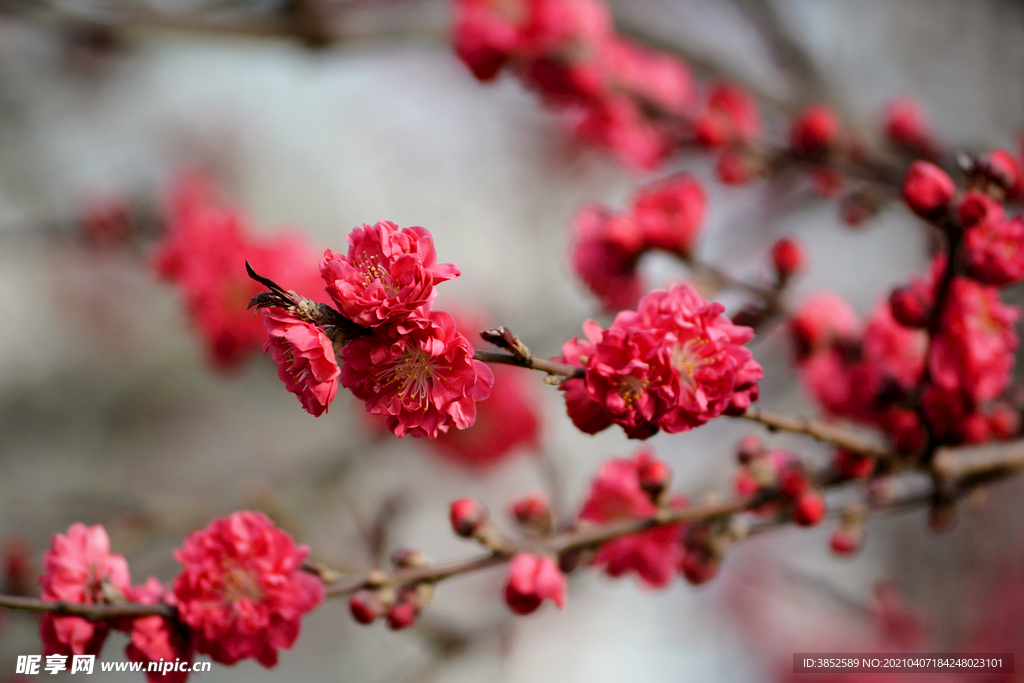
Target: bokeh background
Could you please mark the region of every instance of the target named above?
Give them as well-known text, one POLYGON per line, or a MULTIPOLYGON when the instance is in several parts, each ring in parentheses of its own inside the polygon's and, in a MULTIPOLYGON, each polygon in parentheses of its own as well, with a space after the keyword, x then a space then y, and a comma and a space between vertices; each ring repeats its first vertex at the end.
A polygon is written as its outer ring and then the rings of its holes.
MULTIPOLYGON (((543 427, 540 452, 521 451, 488 471, 466 471, 417 441, 380 435, 360 413, 363 407, 342 391, 328 416, 313 420, 284 389, 269 358, 257 358, 229 375, 213 370, 172 286, 156 281, 149 261, 167 186, 183 167, 205 167, 258 233, 297 230, 319 248, 342 250, 351 227, 383 219, 432 230, 441 261, 457 263, 463 276, 442 286, 437 307, 470 309, 513 330, 539 354, 551 356, 600 310, 568 268, 569 219, 581 203, 597 200, 618 208, 638 185, 671 170, 689 170, 705 180, 710 203, 701 255, 741 275, 766 274, 766 250, 779 235, 795 234, 809 246, 810 267, 791 292, 795 300, 825 287, 841 293, 861 312, 927 262, 925 231, 896 205, 854 231, 841 223, 836 206, 800 186, 722 187, 704 158, 685 158, 656 173, 630 172, 605 153, 574 143, 557 117, 510 76, 485 86, 475 81, 449 48, 450 4, 441 0, 357 0, 311 3, 245 0, 6 2, 0 7, 0 536, 8 546, 26 543, 37 570, 50 536, 76 521, 104 524, 138 581, 151 574, 168 581, 178 572, 171 552, 188 532, 236 509, 264 509, 329 565, 361 572, 397 545, 413 545, 439 561, 476 553, 447 529, 447 501, 479 496, 499 515, 510 495, 552 486, 564 513, 575 510, 601 460, 637 450, 617 429, 591 438, 572 428, 557 391, 530 377, 543 427), (118 196, 153 219, 137 238, 118 248, 98 248, 81 233, 90 206, 118 196), (366 542, 377 520, 384 542, 366 542)), ((927 620, 929 651, 955 650, 998 605, 1024 634, 1022 484, 1013 480, 970 502, 952 533, 933 535, 922 512, 871 520, 867 547, 853 560, 829 555, 828 528, 782 531, 752 540, 728 556, 720 578, 697 590, 681 582, 659 593, 583 571, 572 578, 568 609, 513 619, 500 599, 501 569, 444 583, 419 627, 399 634, 353 624, 343 600, 328 603, 304 621, 302 638, 272 671, 247 662, 196 676, 209 681, 691 681, 782 681, 793 652, 837 649, 877 637, 877 583, 890 580, 908 606, 927 620)), ((878 137, 881 110, 892 97, 907 93, 926 105, 938 136, 956 150, 1017 149, 1024 112, 1024 3, 1016 1, 616 0, 611 4, 621 31, 685 56, 701 75, 726 75, 753 88, 776 113, 770 128, 807 102, 828 101, 863 135, 878 137)), ((676 486, 693 497, 730 488, 736 441, 751 428, 723 419, 689 434, 656 436, 649 444, 676 472, 676 486)), ((761 405, 780 412, 814 414, 788 367, 786 342, 776 330, 754 343, 755 356, 766 366, 761 405)), ((0 681, 14 680, 15 656, 40 651, 34 616, 0 612, 0 681)), ((776 435, 769 443, 793 446, 809 459, 826 455, 817 445, 776 435)), ((645 266, 655 281, 681 274, 657 257, 645 266)), ((121 635, 113 635, 103 656, 123 660, 121 635)))

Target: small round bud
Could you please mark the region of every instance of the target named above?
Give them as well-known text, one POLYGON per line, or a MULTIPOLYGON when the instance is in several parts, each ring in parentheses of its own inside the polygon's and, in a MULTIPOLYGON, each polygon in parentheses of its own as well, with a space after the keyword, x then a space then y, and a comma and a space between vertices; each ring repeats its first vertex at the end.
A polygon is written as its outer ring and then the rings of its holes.
POLYGON ((378 618, 385 610, 379 592, 362 589, 350 595, 349 606, 352 616, 356 622, 366 625, 370 624, 378 618))
POLYGON ((550 533, 553 527, 553 515, 547 498, 542 494, 533 494, 512 501, 510 508, 514 519, 526 529, 542 534, 550 533))
POLYGON ((990 425, 988 420, 985 415, 976 412, 965 416, 961 419, 957 432, 964 443, 973 444, 981 443, 987 440, 990 435, 990 425))
POLYGON ((806 251, 802 243, 793 238, 782 238, 775 243, 771 251, 772 261, 780 281, 785 281, 797 272, 804 268, 806 260, 806 251))
POLYGON ((697 550, 688 550, 680 562, 680 571, 683 577, 690 583, 694 585, 701 585, 713 579, 718 573, 721 561, 708 553, 697 550))
POLYGON ((926 110, 920 103, 910 97, 899 97, 890 102, 884 114, 884 127, 886 136, 896 145, 917 153, 922 153, 930 156, 935 148, 926 110))
POLYGON ((980 161, 979 169, 990 182, 994 183, 1010 194, 1014 194, 1021 182, 1021 172, 1017 162, 1008 151, 1001 149, 996 149, 984 156, 980 161))
POLYGON ((779 473, 779 488, 783 496, 792 500, 796 500, 806 493, 810 487, 810 484, 806 473, 802 465, 798 463, 791 463, 784 466, 779 473))
POLYGON ((453 531, 459 536, 465 538, 472 538, 489 519, 489 511, 483 503, 471 498, 464 498, 452 502, 450 506, 450 520, 453 531))
POLYGON ((737 445, 737 455, 738 459, 741 464, 746 464, 755 458, 763 454, 765 450, 760 438, 755 435, 751 434, 742 438, 737 445))
POLYGON ((399 548, 392 553, 391 558, 392 565, 396 568, 401 569, 427 566, 429 561, 426 555, 418 550, 410 548, 399 548))
POLYGON ((749 154, 732 149, 725 149, 720 154, 715 166, 716 175, 723 184, 734 186, 744 185, 751 181, 759 172, 759 166, 749 154))
POLYGON ((830 539, 830 544, 831 548, 836 554, 843 555, 852 555, 858 552, 863 544, 865 536, 864 530, 862 525, 843 525, 834 532, 830 539))
POLYGON ((912 212, 921 217, 930 220, 937 219, 948 212, 949 203, 955 191, 955 186, 951 178, 940 167, 925 161, 915 161, 909 168, 902 185, 902 191, 905 202, 912 212))
POLYGON ((639 481, 640 487, 651 496, 652 500, 656 499, 663 493, 670 483, 672 475, 671 469, 663 461, 652 459, 647 459, 640 464, 637 472, 639 481))
POLYGON ((823 518, 827 510, 827 506, 821 494, 815 491, 809 491, 804 493, 797 499, 793 509, 793 519, 798 525, 805 526, 813 526, 819 523, 823 518))
POLYGON ((1010 439, 1020 433, 1021 425, 1021 413, 1005 403, 1001 403, 994 406, 989 413, 989 424, 992 434, 998 439, 1005 440, 1010 439))
POLYGON ((790 131, 790 146, 793 151, 811 156, 825 156, 837 144, 841 126, 839 118, 832 109, 824 105, 814 105, 804 110, 794 121, 790 131))
POLYGON ((875 466, 875 462, 871 457, 844 449, 837 449, 834 462, 836 470, 842 477, 850 479, 861 479, 869 477, 873 473, 875 466))
POLYGON ((930 308, 918 291, 912 287, 907 286, 894 289, 890 295, 889 300, 890 309, 894 320, 902 326, 912 328, 924 328, 927 324, 930 308))
POLYGON ((386 619, 388 627, 392 630, 402 630, 411 627, 415 622, 418 615, 416 606, 410 602, 398 602, 389 608, 386 619))

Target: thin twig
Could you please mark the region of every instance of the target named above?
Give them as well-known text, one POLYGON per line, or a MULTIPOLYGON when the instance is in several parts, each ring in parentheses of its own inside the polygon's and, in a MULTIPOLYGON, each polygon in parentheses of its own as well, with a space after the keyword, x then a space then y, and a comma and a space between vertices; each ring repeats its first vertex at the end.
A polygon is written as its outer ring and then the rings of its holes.
POLYGON ((850 451, 880 460, 893 459, 891 451, 871 441, 852 434, 843 429, 805 418, 795 418, 772 413, 757 407, 751 407, 738 417, 762 424, 772 431, 784 431, 808 436, 822 442, 831 444, 850 451))

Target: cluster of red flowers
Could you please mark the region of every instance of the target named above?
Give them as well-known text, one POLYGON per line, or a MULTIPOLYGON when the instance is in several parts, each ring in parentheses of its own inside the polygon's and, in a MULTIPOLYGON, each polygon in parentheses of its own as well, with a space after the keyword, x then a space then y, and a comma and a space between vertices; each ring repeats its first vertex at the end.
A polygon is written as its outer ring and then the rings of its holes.
MULTIPOLYGON (((169 588, 153 577, 140 586, 132 586, 126 558, 110 552, 108 535, 101 526, 72 525, 66 535, 56 534, 44 558, 45 572, 41 579, 42 599, 85 604, 166 604, 176 608, 176 616, 119 617, 105 621, 94 621, 75 616, 44 614, 40 630, 46 655, 99 654, 111 627, 129 634, 126 656, 135 662, 191 661, 195 653, 207 654, 216 662, 231 665, 242 659, 255 659, 268 668, 277 663, 277 650, 290 648, 299 634, 301 617, 321 604, 325 593, 321 580, 301 570, 309 548, 297 545, 261 513, 239 512, 211 523, 206 529, 192 533, 175 555, 184 569, 169 588)), ((146 673, 150 681, 184 682, 189 672, 177 671, 146 673)))
POLYGON ((574 218, 574 232, 571 259, 575 272, 607 309, 615 311, 634 306, 645 289, 636 268, 641 257, 647 250, 658 249, 675 254, 684 259, 689 258, 698 240, 706 206, 705 195, 697 180, 685 174, 679 174, 644 187, 635 194, 628 211, 617 214, 599 204, 591 204, 582 208, 574 218))
POLYGON ((709 303, 690 285, 677 285, 668 290, 656 290, 643 298, 635 311, 621 311, 607 330, 590 320, 584 325, 585 339, 574 338, 564 344, 560 361, 585 368, 585 377, 566 380, 562 385, 570 418, 582 432, 593 434, 619 423, 630 438, 646 439, 662 430, 671 433, 686 432, 721 415, 742 413, 759 396, 758 383, 764 372, 744 344, 754 336, 753 329, 733 324, 724 314, 724 307, 716 302, 709 303))
POLYGON ((400 228, 388 221, 380 221, 375 225, 358 227, 348 236, 349 248, 347 255, 326 252, 319 271, 336 308, 333 312, 362 330, 354 336, 333 330, 310 323, 304 311, 294 308, 265 308, 264 319, 271 336, 266 349, 273 349, 282 379, 312 415, 326 411, 339 382, 365 403, 369 413, 386 416, 389 428, 399 437, 406 435, 434 438, 454 427, 462 430, 475 423, 476 402, 488 398, 494 375, 484 363, 474 360, 474 350, 449 313, 431 310, 435 285, 460 274, 453 264, 438 264, 431 234, 422 227, 400 228))
POLYGON ((503 67, 509 67, 552 106, 567 112, 577 136, 614 151, 624 162, 637 167, 655 167, 679 142, 684 125, 695 117, 699 103, 695 82, 686 64, 670 56, 649 50, 616 34, 607 6, 596 0, 456 0, 454 48, 479 80, 492 80, 503 67))
POLYGON ((1007 217, 1002 200, 1020 195, 1021 175, 1016 161, 1002 150, 984 157, 968 175, 968 190, 957 197, 954 181, 938 167, 924 160, 913 163, 902 186, 909 209, 944 231, 953 259, 942 253, 934 258, 928 276, 895 289, 887 300, 878 303, 865 326, 844 300, 824 293, 807 300, 789 321, 798 365, 804 383, 829 414, 877 425, 891 436, 898 452, 908 455, 942 444, 973 443, 1013 437, 1021 429, 1019 416, 1002 397, 1011 377, 1018 340, 1014 325, 1022 316, 1019 308, 1001 302, 998 287, 1024 282, 1024 253, 1020 241, 1024 228, 1021 216, 1007 217))
POLYGON ((154 262, 159 277, 174 283, 182 290, 189 316, 204 341, 208 356, 217 367, 227 369, 236 367, 264 344, 268 338, 260 322, 245 310, 249 300, 261 291, 261 286, 246 275, 244 266, 246 259, 260 272, 278 280, 288 282, 299 292, 318 290, 315 274, 316 254, 301 238, 290 234, 261 239, 251 235, 240 211, 221 203, 207 177, 189 173, 181 177, 172 189, 167 214, 167 231, 156 251, 154 262))

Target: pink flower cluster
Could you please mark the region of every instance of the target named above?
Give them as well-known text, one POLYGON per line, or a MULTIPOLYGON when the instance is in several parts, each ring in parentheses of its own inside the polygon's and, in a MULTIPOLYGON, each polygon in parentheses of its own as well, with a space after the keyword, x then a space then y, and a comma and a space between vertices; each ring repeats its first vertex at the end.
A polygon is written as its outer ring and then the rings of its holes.
POLYGON ((688 258, 697 243, 706 208, 705 195, 699 182, 689 175, 679 174, 643 187, 633 197, 629 210, 617 214, 598 204, 585 205, 575 216, 571 259, 575 272, 608 310, 620 310, 635 305, 644 289, 637 268, 640 258, 647 250, 660 249, 688 258))
POLYGON ((528 86, 537 91, 548 104, 566 112, 578 137, 614 151, 625 162, 637 167, 654 167, 680 142, 681 125, 694 118, 698 108, 698 93, 688 65, 670 56, 644 48, 616 34, 606 5, 596 0, 456 0, 454 42, 457 54, 481 81, 491 80, 505 67, 511 68, 528 86))
MULTIPOLYGON (((46 654, 98 654, 111 627, 126 632, 130 638, 124 653, 134 662, 191 661, 195 653, 208 654, 214 661, 230 665, 242 659, 255 659, 268 668, 277 663, 277 650, 290 648, 299 634, 300 617, 317 607, 325 597, 322 581, 301 569, 309 549, 296 545, 261 513, 241 512, 212 522, 207 529, 192 533, 175 556, 185 566, 170 590, 152 576, 141 586, 132 586, 125 558, 109 552, 109 540, 102 526, 71 525, 67 535, 55 534, 45 560, 42 599, 87 604, 164 604, 175 608, 175 616, 118 617, 103 621, 90 621, 80 617, 45 614, 40 628, 46 654)), ((189 672, 176 670, 165 672, 146 672, 151 683, 183 683, 189 672)))
POLYGON ((316 253, 298 237, 290 235, 262 238, 252 236, 240 211, 220 203, 209 180, 203 175, 187 174, 180 177, 170 192, 166 233, 157 247, 153 261, 158 275, 181 288, 191 322, 200 332, 209 358, 219 369, 234 369, 268 340, 262 323, 245 310, 247 305, 262 287, 247 276, 245 266, 247 259, 257 271, 274 279, 289 282, 297 291, 311 293, 320 288, 315 273, 316 253))
MULTIPOLYGON (((653 468, 668 468, 654 457, 648 449, 642 449, 631 459, 614 459, 606 461, 600 469, 579 515, 579 520, 601 524, 624 519, 650 518, 658 511, 656 499, 660 491, 644 489, 643 473, 653 468)), ((593 565, 602 566, 609 576, 617 577, 634 572, 640 580, 653 587, 665 587, 676 577, 684 554, 682 533, 683 524, 661 526, 636 534, 628 535, 603 544, 592 559, 593 565)), ((673 504, 682 505, 685 501, 677 500, 673 504)))
MULTIPOLYGON (((127 562, 123 556, 110 553, 110 544, 106 531, 99 525, 90 527, 77 523, 69 527, 67 535, 55 534, 44 558, 45 573, 40 580, 43 600, 88 604, 111 604, 126 601, 148 604, 165 603, 174 605, 174 599, 157 579, 151 578, 142 586, 132 586, 127 562)), ((48 612, 43 615, 40 628, 45 655, 99 654, 111 627, 125 632, 130 636, 125 652, 130 661, 146 662, 164 660, 192 661, 193 649, 190 637, 176 621, 157 615, 131 619, 122 617, 111 621, 91 621, 77 616, 56 616, 48 612)), ((165 674, 146 672, 150 682, 181 683, 188 673, 170 672, 165 674)))
POLYGON ((585 368, 585 378, 565 381, 562 386, 569 416, 580 430, 591 435, 618 423, 630 438, 646 439, 661 430, 671 433, 689 431, 727 412, 740 413, 759 397, 757 383, 763 376, 763 370, 743 345, 754 336, 750 328, 734 325, 724 314, 722 304, 706 302, 693 287, 678 284, 670 290, 655 290, 640 301, 636 311, 620 311, 610 328, 603 329, 591 320, 584 325, 585 339, 574 338, 565 343, 560 361, 585 368))
POLYGON ((1009 382, 1018 340, 1014 327, 1021 311, 1000 301, 997 289, 962 276, 953 276, 948 285, 942 317, 930 335, 927 329, 936 294, 935 290, 947 267, 941 256, 934 263, 929 281, 916 280, 876 306, 865 327, 845 302, 834 295, 819 295, 806 301, 790 320, 790 330, 795 343, 797 365, 804 385, 829 414, 879 426, 890 435, 898 451, 907 455, 921 449, 929 434, 934 443, 970 443, 1012 436, 1019 420, 1008 419, 1007 406, 998 400, 1009 382))
POLYGON ((476 421, 476 403, 489 397, 494 374, 482 362, 474 360, 474 350, 449 313, 431 310, 436 284, 458 276, 459 271, 453 264, 438 264, 431 234, 421 227, 401 228, 390 222, 384 221, 356 228, 348 237, 348 254, 326 252, 319 271, 336 309, 335 313, 361 329, 361 334, 351 339, 336 331, 332 339, 325 326, 310 323, 299 311, 273 307, 264 310, 264 323, 271 337, 265 347, 279 364, 279 375, 309 413, 318 416, 327 411, 340 383, 365 402, 368 412, 387 417, 388 427, 397 435, 435 438, 452 428, 465 429, 476 421))

